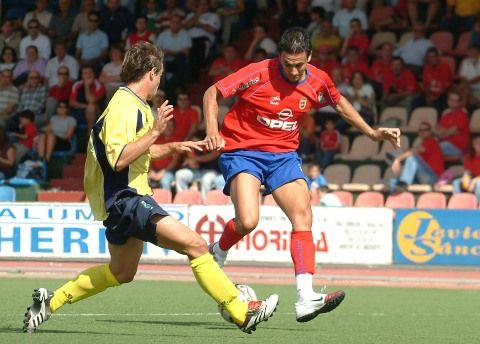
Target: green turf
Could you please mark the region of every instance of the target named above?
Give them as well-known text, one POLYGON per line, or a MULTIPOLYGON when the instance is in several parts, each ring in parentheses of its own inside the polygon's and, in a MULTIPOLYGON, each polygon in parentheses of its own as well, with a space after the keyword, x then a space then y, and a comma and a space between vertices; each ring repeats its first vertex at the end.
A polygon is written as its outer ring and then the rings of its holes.
POLYGON ((269 322, 261 324, 252 335, 245 334, 223 320, 216 314, 216 308, 210 299, 204 295, 194 283, 149 281, 137 281, 119 288, 115 288, 89 299, 73 305, 67 305, 56 314, 35 334, 25 334, 20 331, 25 307, 29 303, 32 289, 37 286, 45 286, 53 289, 63 281, 55 280, 14 279, 0 279, 1 302, 0 307, 0 343, 16 344, 31 343, 80 343, 84 344, 107 343, 247 343, 287 343, 300 344, 305 343, 334 344, 355 343, 381 344, 388 343, 453 343, 480 343, 480 294, 476 291, 466 291, 356 287, 345 288, 347 296, 340 308, 333 312, 319 317, 308 323, 300 324, 296 322, 293 312, 294 286, 253 286, 259 296, 275 291, 280 295, 280 305, 275 315, 269 322))

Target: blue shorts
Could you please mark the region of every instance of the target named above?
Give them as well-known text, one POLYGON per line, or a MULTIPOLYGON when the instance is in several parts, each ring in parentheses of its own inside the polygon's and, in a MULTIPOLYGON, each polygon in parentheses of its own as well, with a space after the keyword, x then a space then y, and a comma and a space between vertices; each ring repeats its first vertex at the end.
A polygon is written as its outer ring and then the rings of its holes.
POLYGON ((106 228, 106 238, 109 243, 117 245, 122 245, 127 241, 129 237, 134 237, 144 241, 150 242, 156 245, 157 243, 156 225, 149 221, 153 215, 169 216, 165 210, 161 208, 153 198, 148 195, 143 196, 136 194, 133 190, 127 189, 116 195, 116 199, 112 201, 107 210, 109 214, 107 219, 102 222, 106 228))
POLYGON ((302 161, 296 152, 277 153, 243 150, 226 152, 221 155, 219 159, 219 164, 226 183, 223 191, 226 195, 230 195, 230 181, 238 174, 244 172, 252 175, 258 179, 264 185, 266 190, 265 194, 269 194, 281 186, 296 179, 306 179, 301 167, 302 161))

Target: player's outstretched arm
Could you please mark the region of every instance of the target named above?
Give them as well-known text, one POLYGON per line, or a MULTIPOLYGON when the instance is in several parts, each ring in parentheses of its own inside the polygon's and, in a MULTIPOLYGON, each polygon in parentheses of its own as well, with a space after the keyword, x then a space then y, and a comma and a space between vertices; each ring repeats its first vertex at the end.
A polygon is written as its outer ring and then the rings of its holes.
POLYGON ((374 129, 369 126, 363 119, 358 112, 352 105, 345 97, 341 96, 340 100, 334 107, 339 114, 349 123, 357 128, 362 132, 373 140, 378 141, 385 140, 391 142, 394 147, 399 148, 400 146, 400 130, 397 128, 380 128, 374 129))
POLYGON ((205 119, 206 135, 205 141, 207 142, 206 147, 209 151, 222 149, 226 145, 224 140, 219 133, 218 128, 218 98, 220 94, 215 85, 213 85, 208 88, 204 94, 203 101, 203 107, 205 119))
POLYGON ((162 144, 155 144, 150 147, 150 152, 152 160, 162 159, 168 156, 175 154, 180 154, 190 152, 194 150, 201 151, 207 146, 205 139, 201 141, 191 141, 177 142, 173 142, 162 144))

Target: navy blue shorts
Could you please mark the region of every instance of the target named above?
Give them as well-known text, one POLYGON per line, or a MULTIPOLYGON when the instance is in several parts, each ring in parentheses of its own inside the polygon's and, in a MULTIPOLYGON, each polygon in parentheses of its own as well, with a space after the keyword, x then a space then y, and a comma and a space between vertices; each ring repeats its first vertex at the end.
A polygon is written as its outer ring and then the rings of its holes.
POLYGON ((169 216, 169 214, 157 204, 155 200, 148 195, 143 196, 139 195, 132 191, 127 190, 117 195, 107 210, 109 214, 107 219, 102 222, 106 228, 106 238, 109 243, 117 245, 122 245, 127 241, 129 237, 134 237, 146 242, 157 243, 156 226, 150 220, 153 215, 169 216))
POLYGON ((230 183, 233 177, 242 172, 250 174, 257 178, 264 185, 266 190, 265 194, 269 194, 281 186, 296 179, 306 179, 301 167, 301 160, 296 152, 276 153, 255 151, 243 150, 226 152, 221 155, 219 159, 219 164, 226 183, 223 191, 226 195, 230 195, 230 183))

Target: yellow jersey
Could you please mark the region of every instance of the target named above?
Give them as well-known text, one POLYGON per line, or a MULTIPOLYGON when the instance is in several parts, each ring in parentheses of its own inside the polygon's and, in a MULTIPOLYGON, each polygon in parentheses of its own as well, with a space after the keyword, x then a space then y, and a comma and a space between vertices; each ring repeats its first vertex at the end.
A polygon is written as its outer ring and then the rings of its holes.
POLYGON ((126 87, 120 87, 113 96, 108 105, 92 129, 87 148, 87 156, 85 166, 84 189, 89 201, 95 220, 104 220, 108 217, 107 208, 119 192, 128 189, 133 189, 140 195, 153 194, 148 182, 148 173, 151 157, 148 149, 128 166, 120 171, 115 171, 115 167, 120 156, 126 145, 137 140, 148 132, 152 128, 154 121, 150 106, 142 100, 132 91, 126 87))

